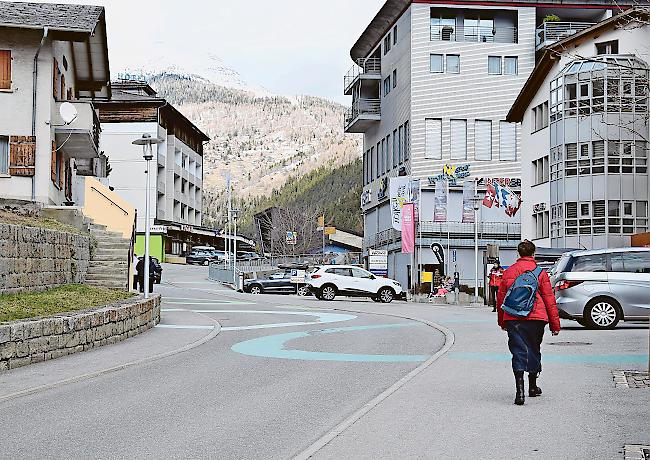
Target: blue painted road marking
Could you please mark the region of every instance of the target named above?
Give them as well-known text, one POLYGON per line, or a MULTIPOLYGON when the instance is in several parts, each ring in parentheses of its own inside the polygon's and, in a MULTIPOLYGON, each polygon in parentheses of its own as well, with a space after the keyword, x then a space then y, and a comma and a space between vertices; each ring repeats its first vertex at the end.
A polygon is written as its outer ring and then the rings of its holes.
MULTIPOLYGON (((543 354, 543 363, 576 364, 643 364, 647 363, 648 355, 636 354, 598 355, 589 354, 581 355, 569 355, 543 354)), ((508 362, 512 359, 510 354, 479 352, 452 352, 448 355, 453 358, 464 360, 485 361, 501 361, 508 362)))
POLYGON ((232 346, 232 350, 238 353, 250 356, 297 360, 320 361, 355 362, 420 362, 428 359, 430 355, 386 355, 334 353, 326 352, 318 352, 290 349, 285 349, 285 344, 292 340, 313 336, 320 334, 326 334, 387 328, 412 327, 420 324, 401 323, 397 324, 374 325, 334 328, 314 331, 286 333, 262 337, 238 343, 232 346))

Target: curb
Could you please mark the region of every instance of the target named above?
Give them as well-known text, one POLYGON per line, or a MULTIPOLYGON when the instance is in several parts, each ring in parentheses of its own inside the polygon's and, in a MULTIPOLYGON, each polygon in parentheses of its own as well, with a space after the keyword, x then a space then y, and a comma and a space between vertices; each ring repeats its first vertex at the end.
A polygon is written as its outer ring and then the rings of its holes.
POLYGON ((445 342, 442 348, 439 350, 426 361, 410 372, 381 393, 375 397, 331 430, 322 436, 303 451, 292 457, 293 460, 305 460, 310 458, 337 437, 344 432, 390 396, 429 367, 453 347, 455 340, 455 336, 452 331, 436 323, 412 317, 387 313, 371 313, 364 311, 340 308, 333 308, 332 310, 337 311, 367 314, 375 314, 410 320, 425 324, 443 333, 445 337, 445 342))
POLYGON ((221 332, 221 324, 208 316, 196 313, 207 318, 215 324, 214 328, 211 332, 200 339, 175 350, 171 350, 167 352, 155 355, 135 361, 126 363, 109 368, 82 375, 69 378, 55 382, 26 389, 0 397, 0 403, 21 397, 45 391, 69 384, 87 380, 104 375, 139 365, 149 363, 191 350, 202 345, 215 338, 221 332))

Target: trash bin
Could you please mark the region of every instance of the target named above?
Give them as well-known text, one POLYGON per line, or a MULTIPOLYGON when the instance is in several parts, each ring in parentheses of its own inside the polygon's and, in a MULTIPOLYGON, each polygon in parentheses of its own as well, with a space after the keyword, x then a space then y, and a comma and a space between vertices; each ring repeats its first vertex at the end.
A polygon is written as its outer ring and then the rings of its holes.
POLYGON ((238 288, 236 290, 240 292, 243 292, 244 280, 244 275, 241 271, 239 274, 238 272, 238 276, 237 280, 238 280, 236 288, 238 288))

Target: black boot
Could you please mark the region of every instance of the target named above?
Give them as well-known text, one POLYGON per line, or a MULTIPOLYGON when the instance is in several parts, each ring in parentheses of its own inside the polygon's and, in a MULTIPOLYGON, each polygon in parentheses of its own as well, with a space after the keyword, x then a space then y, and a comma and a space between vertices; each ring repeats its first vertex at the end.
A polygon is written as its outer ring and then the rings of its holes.
POLYGON ((516 392, 516 397, 514 403, 516 405, 524 405, 525 401, 525 388, 524 381, 523 372, 515 372, 516 392))
POLYGON ((537 381, 538 373, 529 373, 528 377, 529 381, 529 397, 536 397, 541 395, 542 394, 542 390, 541 388, 537 386, 537 381))

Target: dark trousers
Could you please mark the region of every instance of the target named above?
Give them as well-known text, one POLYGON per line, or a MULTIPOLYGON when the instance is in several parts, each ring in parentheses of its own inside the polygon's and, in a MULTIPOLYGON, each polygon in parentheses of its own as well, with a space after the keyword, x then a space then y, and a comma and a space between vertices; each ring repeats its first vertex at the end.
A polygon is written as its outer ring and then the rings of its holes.
MULTIPOLYGON (((137 277, 137 278, 139 286, 139 292, 144 292, 144 277, 145 276, 141 275, 137 277)), ((149 282, 149 291, 147 292, 151 293, 153 292, 154 282, 154 281, 153 277, 150 277, 149 282)))
POLYGON ((512 357, 512 369, 515 374, 524 372, 525 371, 534 374, 540 373, 542 369, 541 362, 541 353, 540 349, 546 324, 544 321, 528 320, 517 320, 513 321, 505 321, 509 339, 508 344, 512 357))
POLYGON ((491 304, 496 310, 497 304, 497 296, 499 288, 499 286, 490 286, 490 298, 491 304))

